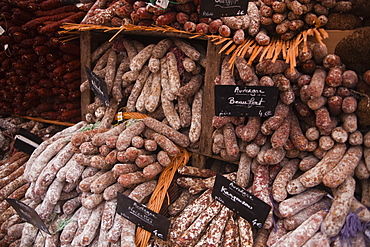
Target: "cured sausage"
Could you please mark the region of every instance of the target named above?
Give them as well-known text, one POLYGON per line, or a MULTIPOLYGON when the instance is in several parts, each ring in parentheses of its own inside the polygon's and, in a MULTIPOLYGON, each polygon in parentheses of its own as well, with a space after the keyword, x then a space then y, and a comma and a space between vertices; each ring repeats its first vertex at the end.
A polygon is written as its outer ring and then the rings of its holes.
POLYGON ((275 178, 275 179, 272 185, 272 195, 275 201, 281 202, 281 201, 285 200, 288 195, 286 188, 289 181, 291 180, 298 169, 299 159, 293 159, 283 166, 275 178))
POLYGON ((361 158, 363 153, 362 147, 360 146, 350 146, 342 158, 336 165, 336 166, 327 173, 322 179, 323 184, 331 188, 335 188, 338 186, 348 178, 353 173, 361 158))
POLYGON ((265 229, 269 229, 272 227, 273 223, 273 207, 270 195, 269 184, 268 185, 269 179, 269 173, 268 166, 258 164, 254 173, 254 178, 252 186, 253 192, 254 195, 263 201, 267 204, 271 206, 268 217, 265 222, 263 228, 265 229))
POLYGON ((248 119, 247 124, 243 127, 241 135, 241 139, 246 142, 252 141, 257 135, 259 130, 261 126, 261 118, 259 117, 248 117, 248 119))
POLYGON ((143 121, 147 127, 167 137, 173 141, 175 143, 182 147, 188 147, 190 144, 189 138, 185 135, 176 130, 169 126, 155 119, 150 117, 147 117, 143 119, 143 121))
POLYGON ((230 216, 232 215, 232 211, 228 208, 224 206, 218 214, 210 223, 208 227, 206 232, 194 246, 199 246, 197 247, 206 246, 210 246, 217 245, 221 240, 223 236, 223 234, 222 234, 230 216))
POLYGON ((274 244, 273 243, 272 247, 283 246, 291 246, 295 245, 297 246, 301 246, 311 238, 320 228, 320 226, 327 213, 325 210, 321 210, 311 216, 306 220, 298 227, 294 230, 286 234, 288 236, 284 237, 284 236, 274 244))
POLYGON ((288 217, 293 215, 303 209, 306 208, 314 203, 315 203, 322 199, 325 194, 326 196, 326 192, 321 190, 312 188, 292 197, 289 198, 283 201, 279 204, 279 210, 280 214, 284 217, 288 217))
POLYGON ((217 201, 213 201, 205 210, 200 213, 200 214, 195 220, 187 229, 187 230, 182 233, 174 242, 174 246, 178 247, 194 245, 199 239, 201 235, 201 234, 206 228, 210 221, 219 213, 222 208, 222 204, 217 201))
POLYGON ((343 226, 345 222, 347 216, 350 210, 351 202, 355 189, 355 185, 356 183, 353 177, 349 176, 335 191, 334 195, 334 199, 327 215, 322 223, 321 230, 330 237, 334 237, 339 233, 343 226))
POLYGON ((282 221, 285 229, 289 231, 295 229, 300 225, 309 217, 315 213, 321 210, 327 210, 329 209, 331 205, 331 201, 329 198, 325 197, 323 199, 313 204, 293 215, 289 217, 283 219, 282 221))
POLYGON ((339 143, 335 144, 333 148, 329 150, 323 158, 311 169, 307 171, 300 176, 300 180, 302 184, 306 187, 313 187, 321 183, 323 178, 331 169, 335 167, 337 163, 341 160, 347 149, 345 144, 344 144, 339 143))
POLYGON ((214 201, 211 194, 213 190, 209 189, 208 190, 204 192, 200 196, 187 206, 185 208, 174 221, 171 225, 171 229, 172 229, 169 233, 169 238, 172 243, 176 241, 177 237, 178 239, 184 231, 189 228, 189 227, 193 222, 200 214, 203 210, 204 210, 210 205, 212 201, 214 201))
POLYGON ((143 122, 142 121, 138 121, 124 129, 119 135, 116 143, 116 147, 118 151, 122 151, 126 149, 130 146, 131 142, 131 139, 135 136, 139 135, 143 131, 145 126, 143 122))

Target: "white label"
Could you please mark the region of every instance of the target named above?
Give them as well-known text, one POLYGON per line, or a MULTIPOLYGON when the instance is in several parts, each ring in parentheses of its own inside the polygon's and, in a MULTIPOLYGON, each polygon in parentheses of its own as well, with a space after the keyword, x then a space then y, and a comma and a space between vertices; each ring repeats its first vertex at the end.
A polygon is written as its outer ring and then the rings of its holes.
POLYGON ((169 1, 170 0, 157 0, 156 3, 156 5, 164 9, 166 9, 168 7, 169 1))
POLYGON ((0 27, 0 35, 2 35, 6 32, 5 31, 1 25, 0 27))

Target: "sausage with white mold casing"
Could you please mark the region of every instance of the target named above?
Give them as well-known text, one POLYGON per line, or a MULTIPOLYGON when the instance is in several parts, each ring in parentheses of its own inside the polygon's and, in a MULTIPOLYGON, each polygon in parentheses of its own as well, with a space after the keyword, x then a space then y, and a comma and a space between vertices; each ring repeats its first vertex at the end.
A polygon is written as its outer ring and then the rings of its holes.
POLYGON ((277 105, 275 110, 274 115, 266 119, 261 125, 261 132, 265 135, 269 135, 273 133, 273 131, 277 129, 282 123, 284 119, 288 116, 289 110, 290 109, 289 106, 279 101, 277 105))
POLYGON ((200 247, 205 245, 216 245, 221 241, 223 236, 223 232, 229 219, 233 212, 228 208, 224 206, 221 210, 210 223, 205 233, 194 246, 195 247, 200 247))
POLYGON ((287 198, 288 194, 286 189, 287 183, 291 180, 298 169, 299 159, 291 159, 287 164, 283 166, 275 178, 273 183, 272 186, 272 195, 275 201, 281 202, 287 198))
POLYGON ((275 148, 283 147, 287 140, 288 140, 290 132, 291 119, 288 115, 283 121, 279 127, 275 130, 270 139, 272 147, 275 148))
POLYGON ((168 76, 170 88, 169 94, 170 93, 174 95, 177 95, 181 85, 180 80, 180 76, 178 70, 177 64, 177 60, 175 54, 172 52, 168 52, 166 55, 167 66, 168 70, 168 76))
POLYGON ((81 240, 80 244, 83 246, 90 244, 93 240, 99 227, 101 220, 104 207, 104 203, 100 203, 92 212, 90 217, 84 228, 83 232, 81 234, 81 240))
POLYGON ((237 220, 239 228, 239 235, 241 246, 252 247, 254 243, 253 233, 251 224, 245 219, 238 215, 237 220))
POLYGON ((309 217, 315 213, 321 210, 327 210, 329 209, 331 205, 331 201, 328 197, 324 197, 324 198, 317 202, 300 211, 293 215, 286 218, 282 219, 283 224, 285 229, 289 231, 295 229, 300 225, 309 217))
POLYGON ((309 86, 308 89, 309 96, 312 98, 321 96, 322 94, 325 83, 325 79, 327 74, 325 70, 321 69, 316 69, 313 75, 309 84, 307 85, 309 86))
POLYGON ((146 80, 140 93, 136 101, 135 106, 136 110, 140 112, 144 112, 146 109, 145 110, 146 104, 146 102, 150 94, 151 90, 152 83, 154 75, 153 73, 150 73, 146 80))
POLYGON ((261 125, 261 118, 259 117, 248 117, 248 119, 247 123, 243 128, 241 135, 241 139, 244 141, 248 142, 253 140, 257 135, 261 125))
POLYGON ((167 39, 167 38, 159 41, 153 49, 152 52, 152 56, 158 59, 159 59, 163 58, 173 43, 171 39, 167 39))
MULTIPOLYGON (((108 241, 112 243, 118 241, 120 237, 122 242, 129 246, 135 246, 135 231, 136 227, 135 224, 131 222, 122 216, 116 213, 112 227, 109 229, 107 237, 108 241)), ((157 184, 157 180, 151 180, 140 184, 137 186, 129 193, 128 197, 137 202, 142 203, 145 198, 153 192, 157 184)))
POLYGON ((196 48, 182 40, 177 38, 173 38, 172 40, 175 45, 182 51, 186 54, 185 55, 195 61, 198 61, 200 58, 200 53, 196 48))
POLYGON ((221 85, 235 85, 235 79, 233 75, 232 71, 230 68, 229 59, 230 61, 231 56, 225 56, 222 61, 221 68, 220 86, 221 85))
POLYGON ((311 188, 311 189, 305 191, 301 193, 287 199, 286 199, 279 204, 279 210, 280 214, 284 217, 288 217, 293 215, 303 209, 317 202, 323 198, 326 194, 326 192, 318 189, 311 188))
POLYGON ((189 137, 183 134, 171 127, 155 119, 150 117, 147 117, 143 119, 143 121, 147 127, 167 137, 173 141, 173 142, 182 147, 188 147, 190 144, 189 137))
POLYGON ((91 140, 92 144, 96 146, 100 146, 104 144, 107 139, 112 136, 118 136, 126 127, 127 126, 123 123, 120 124, 110 129, 105 132, 95 134, 92 138, 91 140))
POLYGON ((323 178, 331 169, 335 167, 340 160, 341 160, 347 149, 345 144, 338 143, 336 144, 335 144, 333 148, 329 150, 319 162, 312 168, 304 173, 300 176, 300 180, 305 187, 313 187, 321 183, 323 178))
POLYGON ((322 179, 323 184, 330 188, 336 188, 342 183, 349 177, 351 176, 359 162, 363 154, 363 148, 360 146, 352 146, 348 148, 346 152, 342 158, 336 165, 336 166, 327 173, 325 175, 322 179))
POLYGON ((347 216, 350 210, 351 200, 353 197, 354 192, 356 183, 353 177, 348 177, 338 188, 334 190, 334 199, 327 215, 322 223, 321 230, 330 237, 334 237, 339 233, 343 226, 345 222, 347 216))
POLYGON ((186 97, 190 97, 194 95, 195 95, 195 93, 199 91, 203 82, 203 77, 201 74, 197 74, 193 76, 192 76, 189 82, 184 85, 185 86, 180 87, 178 92, 177 93, 178 96, 186 97))
POLYGON ((254 178, 252 186, 253 194, 260 199, 270 206, 271 206, 271 209, 265 222, 263 228, 265 229, 269 229, 272 227, 273 223, 273 207, 270 195, 268 182, 269 180, 269 173, 268 166, 264 165, 258 164, 254 172, 255 178, 254 178))
POLYGON ((145 125, 143 121, 137 121, 131 125, 126 127, 119 135, 117 140, 116 147, 118 151, 122 151, 126 149, 130 146, 132 137, 136 136, 140 134, 141 134, 145 127, 145 125))
POLYGON ((201 111, 202 113, 203 97, 203 89, 201 89, 196 92, 192 103, 192 107, 191 112, 192 118, 190 126, 189 137, 189 142, 194 143, 198 141, 200 137, 201 131, 201 122, 202 116, 201 111))
POLYGON ((298 118, 296 117, 292 111, 289 112, 293 113, 289 116, 291 116, 290 137, 290 139, 294 145, 296 149, 301 150, 299 151, 304 151, 307 149, 308 145, 308 141, 304 134, 303 133, 301 128, 299 122, 298 118))
POLYGON ((153 76, 149 94, 148 98, 146 98, 145 105, 145 109, 149 112, 154 112, 157 108, 160 102, 161 92, 161 81, 160 72, 155 72, 157 73, 153 73, 153 76))
POLYGON ((127 111, 130 112, 135 111, 136 102, 141 92, 150 73, 149 67, 146 65, 144 65, 140 72, 128 98, 126 106, 127 107, 127 111))
POLYGON ((284 226, 283 223, 284 223, 282 219, 278 219, 275 226, 276 227, 275 230, 270 231, 270 233, 268 237, 267 242, 266 241, 267 246, 271 246, 276 242, 284 235, 288 232, 287 231, 284 226))
POLYGON ((177 155, 180 151, 179 149, 172 140, 171 140, 164 135, 163 135, 151 130, 145 130, 144 133, 144 135, 148 137, 153 139, 158 145, 160 147, 171 157, 173 157, 177 155))
POLYGON ((223 126, 223 134, 224 138, 225 146, 226 151, 229 156, 236 156, 238 155, 240 150, 238 145, 236 137, 235 132, 234 126, 230 123, 228 123, 223 126))
POLYGON ((200 195, 200 196, 187 206, 185 208, 176 218, 172 223, 171 226, 171 230, 169 233, 169 238, 172 244, 173 243, 182 235, 182 234, 194 221, 201 213, 203 211, 211 204, 214 200, 211 195, 212 191, 211 189, 208 189, 200 195))
POLYGON ((249 2, 248 4, 248 8, 247 13, 249 17, 250 23, 249 21, 248 31, 249 35, 253 36, 252 37, 256 36, 260 29, 260 17, 259 10, 257 6, 254 2, 249 2))
POLYGON ((146 62, 150 57, 153 49, 155 46, 155 44, 149 44, 149 45, 135 55, 130 61, 130 69, 133 71, 140 71, 146 62))
POLYGON ((205 230, 207 226, 212 220, 221 210, 223 205, 219 202, 218 201, 214 201, 203 211, 202 211, 192 224, 176 239, 175 240, 173 246, 179 247, 193 245, 198 241, 201 236, 201 233, 205 230))
POLYGON ((229 219, 225 227, 224 234, 224 236, 222 240, 221 246, 224 247, 228 246, 229 247, 238 247, 240 243, 239 242, 239 231, 238 227, 237 222, 234 218, 233 214, 229 219))
POLYGON ((284 236, 279 240, 272 245, 272 247, 283 246, 287 246, 285 245, 291 246, 295 245, 300 246, 302 245, 314 235, 320 228, 321 223, 327 214, 326 210, 321 210, 311 216, 306 220, 298 227, 294 230, 286 234, 288 236, 284 237, 284 236))

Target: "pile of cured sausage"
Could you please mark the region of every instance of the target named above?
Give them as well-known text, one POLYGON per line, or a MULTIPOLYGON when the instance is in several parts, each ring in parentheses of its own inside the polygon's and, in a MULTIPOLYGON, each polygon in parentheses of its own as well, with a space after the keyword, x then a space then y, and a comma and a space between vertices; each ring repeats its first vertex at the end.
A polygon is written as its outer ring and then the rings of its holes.
POLYGON ((369 146, 368 142, 369 134, 367 127, 360 125, 357 113, 358 101, 369 86, 369 71, 360 76, 353 70, 348 70, 337 55, 327 53, 325 47, 320 44, 307 43, 306 47, 300 47, 298 56, 299 64, 293 71, 281 60, 263 60, 250 67, 244 58, 237 58, 235 65, 236 69, 233 75, 228 62, 229 57, 225 56, 222 65, 221 74, 216 77, 215 84, 222 85, 246 85, 275 86, 279 88, 279 99, 273 116, 267 118, 255 117, 214 117, 212 122, 214 127, 212 150, 226 160, 238 162, 244 178, 243 186, 273 208, 263 228, 270 231, 265 243, 269 246, 285 246, 297 242, 301 246, 310 239, 320 237, 321 241, 331 242, 352 241, 352 245, 364 246, 368 238, 364 229, 359 226, 357 234, 348 235, 348 228, 354 227, 355 223, 349 226, 351 217, 355 215, 356 219, 364 224, 369 221, 369 146), (280 233, 280 241, 269 240, 280 233), (303 220, 312 220, 309 227, 303 220))
POLYGON ((0 37, 0 61, 1 65, 0 76, 0 83, 1 87, 0 94, 1 99, 0 106, 0 114, 4 116, 11 115, 30 116, 75 123, 80 121, 80 93, 79 89, 80 81, 80 49, 78 40, 63 41, 58 32, 62 23, 78 23, 85 15, 88 8, 85 6, 80 8, 75 5, 63 5, 61 1, 49 0, 39 0, 23 1, 14 0, 10 1, 1 1, 0 6, 2 16, 0 22, 2 31, 0 37))
MULTIPOLYGON (((192 45, 187 41, 177 38, 167 38, 145 45, 136 40, 124 37, 111 42, 105 42, 92 52, 92 71, 106 82, 110 103, 108 108, 101 99, 96 96, 94 102, 87 106, 86 120, 91 123, 100 122, 100 126, 104 125, 107 129, 111 124, 119 108, 123 107, 125 112, 137 112, 149 115, 160 121, 166 121, 169 126, 186 134, 189 138, 190 144, 195 145, 199 141, 201 128, 201 115, 203 91, 204 71, 206 64, 204 47, 196 44, 192 45)), ((90 86, 88 79, 81 86, 81 91, 88 90, 90 86)))
MULTIPOLYGON (((4 239, 2 243, 14 246, 61 246, 94 246, 99 243, 99 246, 109 246, 113 244, 135 246, 135 225, 122 217, 116 212, 117 202, 117 193, 121 192, 138 202, 145 203, 157 185, 158 175, 171 164, 172 158, 180 154, 180 147, 187 147, 190 143, 188 137, 169 126, 151 117, 127 121, 109 129, 80 122, 59 132, 52 137, 46 140, 34 151, 30 157, 19 157, 17 163, 23 161, 22 171, 19 177, 5 187, 9 187, 18 182, 26 188, 22 197, 16 197, 34 209, 49 229, 52 234, 48 235, 31 224, 23 222, 6 201, 2 201, 7 214, 13 217, 3 218, 2 222, 4 239)), ((2 200, 9 195, 13 199, 13 194, 3 194, 2 200)), ((8 164, 3 170, 8 171, 8 164)))
POLYGON ((258 44, 263 45, 268 45, 273 37, 278 37, 283 40, 290 40, 301 31, 315 27, 323 27, 328 23, 329 15, 333 13, 338 14, 344 13, 353 15, 354 19, 361 23, 360 17, 354 15, 355 13, 351 12, 353 4, 352 1, 329 0, 321 1, 301 0, 277 1, 271 0, 249 1, 246 15, 215 18, 201 17, 200 12, 200 0, 180 0, 169 3, 168 7, 164 9, 144 1, 134 1, 130 0, 122 1, 107 1, 97 0, 91 8, 82 22, 84 24, 114 26, 121 26, 127 24, 132 24, 140 26, 168 26, 191 33, 209 34, 218 35, 232 38, 236 44, 240 44, 246 39, 250 37, 255 39, 258 44))
MULTIPOLYGON (((207 243, 217 243, 221 246, 282 246, 290 245, 311 246, 317 243, 336 246, 347 243, 351 246, 366 246, 368 228, 366 224, 370 220, 369 165, 370 135, 366 128, 357 124, 358 118, 355 113, 358 95, 369 82, 368 73, 358 75, 346 69, 337 56, 327 53, 322 45, 308 43, 307 50, 302 46, 300 52, 300 63, 293 72, 283 60, 271 61, 267 60, 248 67, 242 57, 236 60, 234 74, 226 62, 222 65, 221 74, 215 78, 216 84, 239 85, 269 85, 279 87, 279 101, 274 115, 266 118, 213 117, 213 151, 224 159, 238 164, 237 168, 223 172, 225 176, 273 207, 262 228, 258 230, 245 220, 211 197, 211 192, 215 177, 215 170, 183 166, 178 169, 179 176, 175 181, 182 190, 180 196, 169 205, 168 210, 172 222, 167 243, 154 238, 153 245, 172 246, 202 246, 207 243), (310 60, 315 61, 315 66, 309 70, 303 65, 310 60)), ((4 218, 1 228, 5 243, 10 245, 41 246, 52 244, 63 246, 135 246, 135 225, 116 213, 118 191, 137 201, 145 204, 158 183, 158 176, 178 153, 180 147, 190 147, 190 137, 171 126, 168 121, 159 121, 153 117, 145 117, 141 119, 131 119, 112 127, 107 127, 107 120, 94 123, 81 122, 58 133, 41 144, 27 160, 22 177, 25 192, 21 200, 35 209, 53 234, 48 235, 30 224, 22 221, 9 206, 5 212, 12 217, 4 218)))

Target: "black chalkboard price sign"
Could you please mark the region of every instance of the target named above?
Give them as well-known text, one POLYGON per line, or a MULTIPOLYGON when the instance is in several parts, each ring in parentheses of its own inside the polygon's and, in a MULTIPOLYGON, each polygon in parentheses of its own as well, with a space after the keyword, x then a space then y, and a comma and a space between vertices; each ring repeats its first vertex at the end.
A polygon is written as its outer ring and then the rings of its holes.
POLYGON ((271 206, 267 204, 243 188, 237 185, 236 183, 229 180, 223 176, 217 173, 212 193, 213 198, 221 203, 248 221, 250 224, 259 229, 261 229, 271 209, 271 206))
POLYGON ((214 89, 215 91, 215 116, 230 116, 245 117, 249 116, 268 117, 273 115, 277 103, 278 93, 278 87, 256 86, 248 86, 226 85, 215 85, 214 89))
POLYGON ((118 191, 117 198, 117 205, 116 212, 120 215, 136 225, 152 233, 159 238, 166 241, 170 225, 170 221, 166 217, 151 210, 144 205, 139 203, 125 195, 119 192, 118 191))
POLYGON ((248 0, 214 0, 212 1, 201 1, 200 8, 200 17, 203 18, 216 18, 228 16, 231 16, 246 15, 247 13, 248 0))
POLYGON ((85 68, 89 83, 90 83, 90 87, 97 97, 104 103, 106 107, 109 107, 109 99, 107 86, 105 81, 99 77, 91 70, 86 66, 85 67, 85 68))

